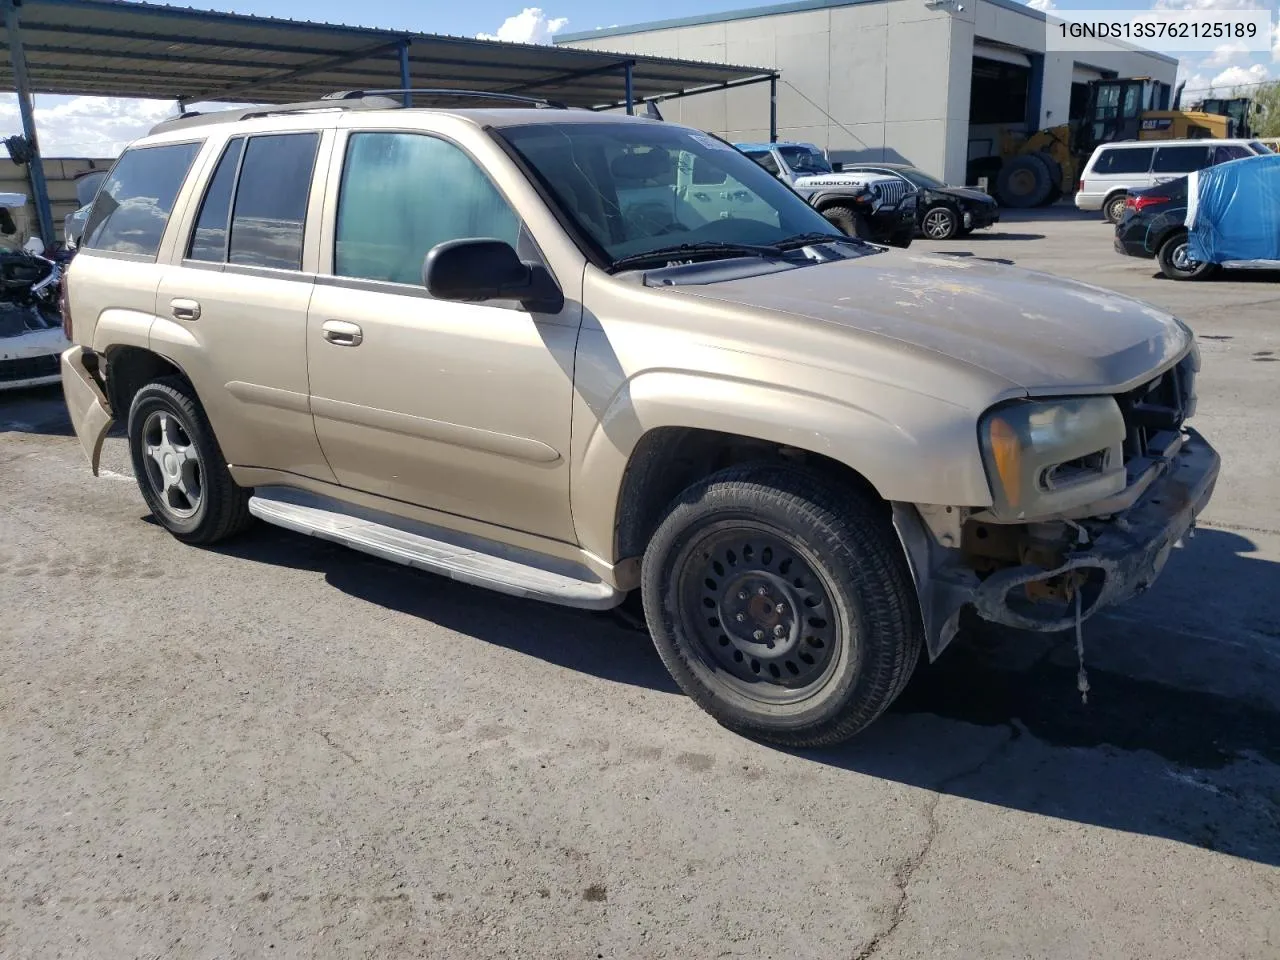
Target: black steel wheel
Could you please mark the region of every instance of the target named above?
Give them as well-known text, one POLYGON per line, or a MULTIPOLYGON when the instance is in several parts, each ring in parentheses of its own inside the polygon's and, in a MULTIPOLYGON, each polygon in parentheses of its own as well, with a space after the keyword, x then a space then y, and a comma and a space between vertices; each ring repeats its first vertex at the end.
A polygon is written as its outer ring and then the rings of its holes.
POLYGON ((683 625, 700 646, 701 655, 711 661, 746 696, 782 703, 800 696, 830 673, 836 642, 836 625, 828 585, 804 546, 790 543, 763 524, 740 520, 711 525, 684 546, 672 573, 679 592, 678 603, 685 614, 683 625))
POLYGON ((883 506, 859 490, 840 487, 798 468, 770 465, 732 468, 691 487, 672 505, 648 546, 642 564, 642 590, 646 619, 660 655, 682 689, 725 726, 753 737, 793 747, 821 746, 849 738, 877 718, 901 692, 918 658, 923 636, 912 576, 883 506))

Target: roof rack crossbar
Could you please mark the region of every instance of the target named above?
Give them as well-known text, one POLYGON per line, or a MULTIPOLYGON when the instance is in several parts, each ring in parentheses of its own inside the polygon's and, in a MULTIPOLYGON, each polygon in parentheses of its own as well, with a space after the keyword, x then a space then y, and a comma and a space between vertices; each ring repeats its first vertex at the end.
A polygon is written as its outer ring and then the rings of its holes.
POLYGON ((151 128, 150 135, 189 126, 233 122, 262 117, 320 111, 400 108, 400 103, 387 97, 369 94, 338 100, 327 98, 315 101, 224 110, 207 113, 192 111, 185 112, 179 116, 162 121, 151 128))
POLYGON ((565 104, 543 98, 533 97, 495 91, 490 91, 448 88, 405 88, 401 89, 387 89, 340 91, 325 96, 324 100, 344 101, 375 96, 390 97, 409 95, 416 96, 456 97, 463 98, 496 100, 524 104, 546 109, 569 109, 565 104))

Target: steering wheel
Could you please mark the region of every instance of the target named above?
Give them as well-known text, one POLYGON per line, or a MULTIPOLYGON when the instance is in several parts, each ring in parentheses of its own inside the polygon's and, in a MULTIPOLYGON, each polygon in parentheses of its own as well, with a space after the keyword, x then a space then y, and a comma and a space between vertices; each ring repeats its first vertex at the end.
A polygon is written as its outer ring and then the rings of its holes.
POLYGON ((628 225, 643 236, 654 237, 679 232, 687 232, 690 227, 674 219, 665 205, 657 202, 638 204, 627 209, 625 217, 628 225))

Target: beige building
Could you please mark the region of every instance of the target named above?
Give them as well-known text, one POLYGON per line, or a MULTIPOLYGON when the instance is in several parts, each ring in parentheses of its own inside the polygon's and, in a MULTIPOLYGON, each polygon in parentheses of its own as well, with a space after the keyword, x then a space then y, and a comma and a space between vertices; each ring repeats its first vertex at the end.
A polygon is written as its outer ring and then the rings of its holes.
MULTIPOLYGON (((909 162, 955 183, 968 181, 969 161, 994 154, 1005 128, 1032 129, 1059 124, 1083 110, 1085 85, 1090 78, 1148 76, 1172 89, 1177 60, 1116 44, 1090 54, 1046 52, 1046 15, 1013 0, 799 0, 788 3, 556 37, 557 43, 586 48, 778 69, 777 120, 779 138, 811 142, 830 151, 831 159, 909 162)), ((664 117, 697 126, 738 142, 769 139, 769 88, 766 84, 671 101, 661 107, 664 117)))

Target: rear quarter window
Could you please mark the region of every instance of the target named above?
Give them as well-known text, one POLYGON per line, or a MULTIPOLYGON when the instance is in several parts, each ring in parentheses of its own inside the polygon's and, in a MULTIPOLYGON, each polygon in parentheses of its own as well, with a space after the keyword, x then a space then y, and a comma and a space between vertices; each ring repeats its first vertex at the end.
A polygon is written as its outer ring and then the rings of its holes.
POLYGON ((130 149, 122 155, 99 190, 85 227, 81 247, 106 252, 154 258, 157 254, 177 196, 201 147, 201 141, 130 149))
POLYGON ((1131 174, 1146 173, 1150 170, 1155 148, 1114 148, 1103 150, 1098 156, 1090 172, 1098 175, 1117 174, 1131 174))

